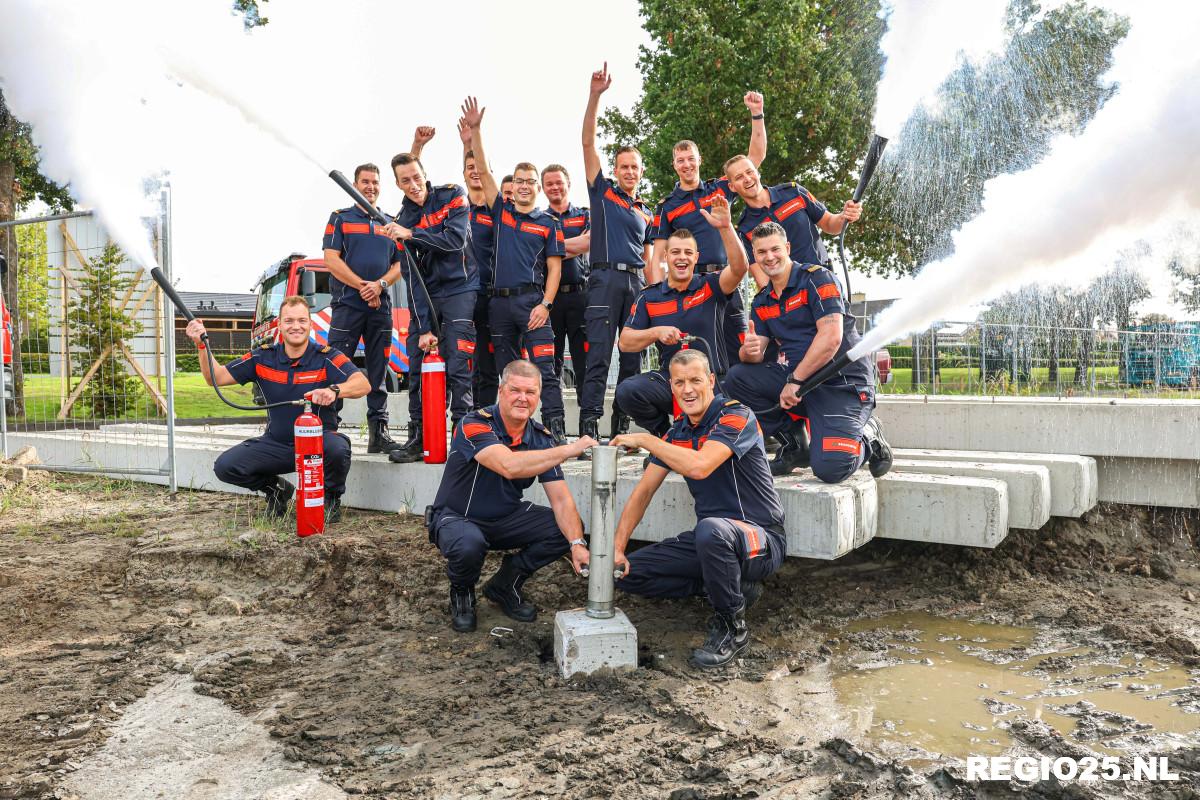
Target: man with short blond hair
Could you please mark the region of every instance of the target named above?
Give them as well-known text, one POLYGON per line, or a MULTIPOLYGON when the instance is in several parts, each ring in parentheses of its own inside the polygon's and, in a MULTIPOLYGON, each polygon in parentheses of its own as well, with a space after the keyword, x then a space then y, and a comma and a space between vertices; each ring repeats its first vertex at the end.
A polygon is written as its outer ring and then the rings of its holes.
POLYGON ((532 418, 539 402, 544 369, 524 359, 507 363, 500 379, 498 404, 468 413, 455 431, 437 495, 427 514, 430 539, 447 558, 452 628, 463 633, 476 628, 475 589, 488 550, 520 550, 503 558, 499 569, 483 587, 483 594, 498 604, 506 615, 520 622, 533 622, 537 615, 536 607, 522 595, 523 585, 534 572, 569 552, 573 568, 577 571, 588 563, 589 555, 583 535, 583 525, 559 465, 597 443, 585 436, 568 445, 556 446, 548 430, 532 418), (550 502, 550 508, 523 501, 523 493, 537 477, 550 502))

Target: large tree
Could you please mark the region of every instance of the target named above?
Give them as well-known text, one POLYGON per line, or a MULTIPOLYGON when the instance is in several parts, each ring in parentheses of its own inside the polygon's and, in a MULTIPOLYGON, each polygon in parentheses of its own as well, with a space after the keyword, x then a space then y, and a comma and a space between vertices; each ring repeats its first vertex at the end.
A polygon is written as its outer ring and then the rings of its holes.
POLYGON ((1044 13, 1034 0, 1011 0, 1007 18, 1008 41, 1002 52, 980 63, 964 62, 946 78, 930 106, 917 108, 887 152, 871 190, 868 211, 855 235, 855 252, 879 273, 905 274, 952 252, 951 234, 980 212, 984 183, 996 176, 1025 169, 1043 158, 1055 136, 1080 132, 1117 87, 1104 80, 1114 46, 1128 33, 1127 19, 1076 0, 1044 13))
POLYGON ((637 144, 644 154, 650 195, 657 202, 677 181, 671 166, 673 144, 680 139, 695 140, 705 161, 704 177, 718 175, 725 158, 746 151, 750 125, 741 99, 748 89, 765 93, 769 152, 761 170, 766 181, 778 182, 799 176, 818 197, 842 200, 850 191, 854 169, 866 146, 882 62, 878 44, 883 28, 877 0, 834 0, 822 3, 800 0, 761 3, 750 0, 640 0, 641 16, 653 43, 641 49, 638 65, 643 79, 643 95, 631 111, 607 110, 600 128, 618 144, 637 144))

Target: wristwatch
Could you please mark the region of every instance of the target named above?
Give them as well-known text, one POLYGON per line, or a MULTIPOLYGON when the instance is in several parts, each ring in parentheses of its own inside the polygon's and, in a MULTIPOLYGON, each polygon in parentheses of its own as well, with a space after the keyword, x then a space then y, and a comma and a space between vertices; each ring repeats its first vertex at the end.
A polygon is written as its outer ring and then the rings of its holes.
POLYGON ((787 379, 786 383, 791 385, 795 385, 799 387, 803 387, 805 382, 802 380, 797 378, 793 375, 789 375, 787 379))
POLYGON ((381 278, 378 282, 382 290, 386 290, 390 285, 386 278, 381 278))
POLYGON ((584 538, 579 538, 569 542, 570 547, 579 546, 586 546, 586 542, 584 538))
POLYGON ((336 397, 340 397, 341 389, 339 384, 333 384, 328 387, 332 390, 336 397))
POLYGON ((552 310, 553 305, 553 301, 548 301, 543 300, 540 304, 548 310, 546 311, 552 310))

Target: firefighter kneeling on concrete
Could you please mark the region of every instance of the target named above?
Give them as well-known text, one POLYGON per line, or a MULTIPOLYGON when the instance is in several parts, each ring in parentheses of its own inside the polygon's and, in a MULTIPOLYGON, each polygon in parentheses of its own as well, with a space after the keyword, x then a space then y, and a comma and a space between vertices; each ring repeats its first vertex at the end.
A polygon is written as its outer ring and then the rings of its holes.
POLYGON ((537 608, 522 594, 523 585, 532 573, 569 552, 576 573, 590 561, 581 521, 560 465, 597 443, 586 435, 567 445, 555 446, 550 431, 532 418, 538 407, 542 387, 540 369, 528 360, 510 361, 501 374, 497 404, 466 414, 455 430, 443 476, 433 504, 425 512, 431 542, 437 545, 447 560, 452 628, 463 633, 476 629, 475 588, 488 550, 518 550, 505 556, 497 573, 483 586, 483 594, 499 605, 504 614, 520 622, 534 622, 537 608), (523 493, 537 477, 550 501, 550 508, 523 501, 523 493))
POLYGON ((615 585, 626 592, 652 597, 680 598, 705 594, 714 609, 704 644, 693 652, 692 663, 703 668, 725 665, 747 646, 749 637, 744 614, 761 593, 761 581, 781 567, 786 551, 783 508, 768 468, 762 432, 752 411, 744 404, 715 393, 715 379, 706 356, 698 350, 680 350, 669 364, 671 389, 682 412, 662 439, 647 433, 624 434, 613 439, 612 446, 641 447, 651 452, 648 466, 621 514, 616 530, 614 565, 626 574, 615 585), (684 477, 694 500, 697 522, 694 529, 625 555, 625 549, 652 498, 671 470, 684 477))
MULTIPOLYGON (((260 347, 225 366, 217 365, 212 375, 206 353, 201 351, 199 361, 202 374, 208 385, 226 386, 254 381, 268 404, 310 398, 324 425, 323 447, 326 519, 332 523, 341 519, 341 500, 352 457, 348 438, 337 432, 337 416, 332 406, 336 400, 364 397, 371 389, 368 380, 342 352, 311 341, 310 308, 302 296, 285 297, 278 313, 282 342, 260 347)), ((297 405, 268 408, 268 426, 263 436, 247 440, 221 454, 213 466, 218 480, 266 494, 266 511, 269 516, 283 517, 295 487, 280 475, 295 472, 294 424, 304 407, 297 405)), ((199 349, 203 351, 204 324, 199 320, 192 320, 185 331, 199 349)))

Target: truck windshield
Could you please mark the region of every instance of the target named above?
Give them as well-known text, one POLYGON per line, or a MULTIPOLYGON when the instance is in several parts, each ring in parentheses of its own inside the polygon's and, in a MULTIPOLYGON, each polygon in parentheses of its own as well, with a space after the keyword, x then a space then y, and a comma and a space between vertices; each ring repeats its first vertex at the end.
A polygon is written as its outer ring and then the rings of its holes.
POLYGON ((256 312, 256 322, 260 323, 275 318, 278 314, 282 302, 286 295, 288 276, 288 272, 283 271, 264 281, 259 293, 258 306, 256 312))

